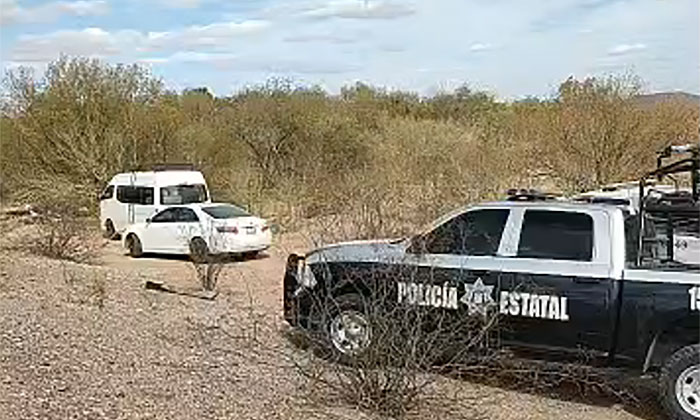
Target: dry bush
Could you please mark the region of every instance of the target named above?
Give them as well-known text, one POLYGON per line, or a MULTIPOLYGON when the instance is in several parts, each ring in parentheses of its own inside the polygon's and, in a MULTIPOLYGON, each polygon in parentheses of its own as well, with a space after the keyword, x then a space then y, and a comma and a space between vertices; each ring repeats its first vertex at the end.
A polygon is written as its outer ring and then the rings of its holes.
MULTIPOLYGON (((302 87, 286 80, 275 80, 227 98, 215 98, 202 88, 181 93, 165 92, 160 82, 139 66, 112 66, 96 60, 64 57, 50 65, 46 74, 39 78, 26 68, 8 72, 5 79, 7 93, 2 102, 0 173, 4 194, 17 201, 37 203, 67 196, 94 212, 97 194, 111 175, 160 162, 191 162, 202 168, 216 199, 244 203, 254 212, 270 215, 287 227, 299 228, 308 219, 331 214, 364 220, 379 212, 395 218, 397 227, 422 225, 447 208, 500 195, 508 188, 521 186, 576 191, 630 178, 653 166, 653 152, 663 146, 696 137, 700 113, 695 105, 669 101, 644 107, 636 103, 640 82, 624 75, 604 79, 566 80, 553 97, 510 103, 496 101, 491 95, 464 87, 423 99, 412 92, 390 91, 361 84, 344 88, 337 98, 317 88, 302 87), (381 197, 368 199, 370 193, 381 197)), ((381 234, 395 227, 367 225, 364 235, 381 234)))
POLYGON ((218 256, 210 256, 204 261, 192 261, 192 265, 196 280, 204 291, 215 291, 220 276, 225 267, 226 261, 226 257, 218 256))
POLYGON ((73 303, 91 305, 103 310, 108 297, 107 282, 103 273, 91 270, 79 272, 73 267, 71 268, 64 265, 62 271, 64 283, 68 286, 68 301, 73 303))
POLYGON ((450 366, 467 366, 478 360, 489 359, 493 354, 497 318, 493 312, 468 317, 461 311, 423 307, 407 304, 397 304, 396 284, 388 273, 358 273, 358 283, 351 280, 335 286, 327 285, 330 290, 328 297, 313 299, 308 329, 298 332, 296 338, 313 350, 294 360, 299 374, 306 379, 306 385, 311 391, 325 390, 321 397, 334 396, 344 402, 399 419, 416 408, 437 378, 435 371, 450 366), (368 326, 369 345, 344 354, 334 350, 335 344, 330 333, 334 325, 342 325, 349 343, 359 321, 347 320, 360 312, 364 318, 359 324, 368 326), (359 280, 372 291, 359 287, 352 292, 350 284, 358 284, 359 280), (347 310, 349 304, 355 308, 362 307, 361 311, 347 310), (342 293, 334 293, 335 288, 344 288, 342 293))
POLYGON ((36 236, 29 239, 27 246, 30 251, 36 254, 55 259, 84 263, 94 262, 99 251, 100 244, 95 241, 94 230, 91 225, 92 220, 78 217, 69 213, 57 214, 52 211, 41 215, 35 219, 36 236))

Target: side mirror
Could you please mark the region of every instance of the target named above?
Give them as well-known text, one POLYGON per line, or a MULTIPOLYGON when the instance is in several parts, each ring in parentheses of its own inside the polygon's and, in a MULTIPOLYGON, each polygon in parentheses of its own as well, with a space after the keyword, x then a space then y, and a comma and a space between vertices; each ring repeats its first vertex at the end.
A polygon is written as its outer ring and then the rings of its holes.
POLYGON ((150 217, 148 218, 144 221, 148 224, 149 224, 153 221, 152 220, 150 217))

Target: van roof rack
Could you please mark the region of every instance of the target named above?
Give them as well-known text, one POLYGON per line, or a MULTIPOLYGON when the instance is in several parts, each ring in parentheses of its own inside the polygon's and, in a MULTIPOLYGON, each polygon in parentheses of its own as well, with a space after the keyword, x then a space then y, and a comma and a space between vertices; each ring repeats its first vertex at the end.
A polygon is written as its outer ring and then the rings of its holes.
POLYGON ((166 164, 155 164, 151 167, 153 171, 166 171, 173 170, 192 171, 196 170, 194 164, 180 163, 170 163, 166 164))
POLYGON ((508 197, 505 199, 508 201, 540 201, 553 200, 557 198, 557 195, 549 193, 545 193, 532 189, 519 189, 513 188, 507 190, 506 193, 508 197))

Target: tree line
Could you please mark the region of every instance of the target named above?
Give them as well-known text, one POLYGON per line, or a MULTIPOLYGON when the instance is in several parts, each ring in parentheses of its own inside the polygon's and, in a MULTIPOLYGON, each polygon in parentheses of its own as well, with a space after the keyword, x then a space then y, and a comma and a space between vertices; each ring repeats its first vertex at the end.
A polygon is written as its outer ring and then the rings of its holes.
POLYGON ((413 224, 426 222, 449 207, 502 195, 508 187, 536 187, 564 192, 582 191, 613 182, 633 179, 654 166, 654 152, 666 145, 696 139, 700 115, 696 105, 675 100, 650 104, 639 101, 642 82, 628 75, 564 80, 553 96, 504 103, 488 93, 465 87, 428 97, 405 91, 392 91, 359 83, 345 87, 335 96, 317 87, 302 86, 277 78, 226 97, 213 97, 206 88, 169 92, 160 81, 139 65, 111 65, 95 59, 62 57, 40 75, 22 68, 5 73, 0 124, 0 186, 4 202, 67 203, 96 211, 96 196, 113 174, 161 163, 193 163, 205 173, 216 200, 231 200, 289 223, 326 214, 352 214, 413 224))

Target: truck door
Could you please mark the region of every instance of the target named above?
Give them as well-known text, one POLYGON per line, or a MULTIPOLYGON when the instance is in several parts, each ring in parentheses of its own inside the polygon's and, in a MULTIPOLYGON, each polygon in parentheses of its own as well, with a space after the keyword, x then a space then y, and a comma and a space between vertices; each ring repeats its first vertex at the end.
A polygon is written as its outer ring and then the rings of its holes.
POLYGON ((503 232, 510 213, 508 208, 477 208, 461 214, 445 222, 429 232, 416 238, 408 249, 408 265, 413 271, 407 276, 403 275, 403 285, 399 285, 399 301, 454 311, 455 317, 466 324, 469 317, 491 315, 496 313, 501 273, 494 259, 498 252, 503 232))
POLYGON ((500 310, 505 320, 504 340, 530 347, 574 350, 585 349, 604 353, 610 349, 610 333, 613 323, 614 307, 618 283, 609 277, 609 252, 610 236, 606 214, 602 212, 570 211, 535 209, 526 209, 523 214, 516 255, 504 263, 510 273, 500 297, 501 305, 500 310), (598 244, 594 243, 594 238, 599 238, 598 244))

